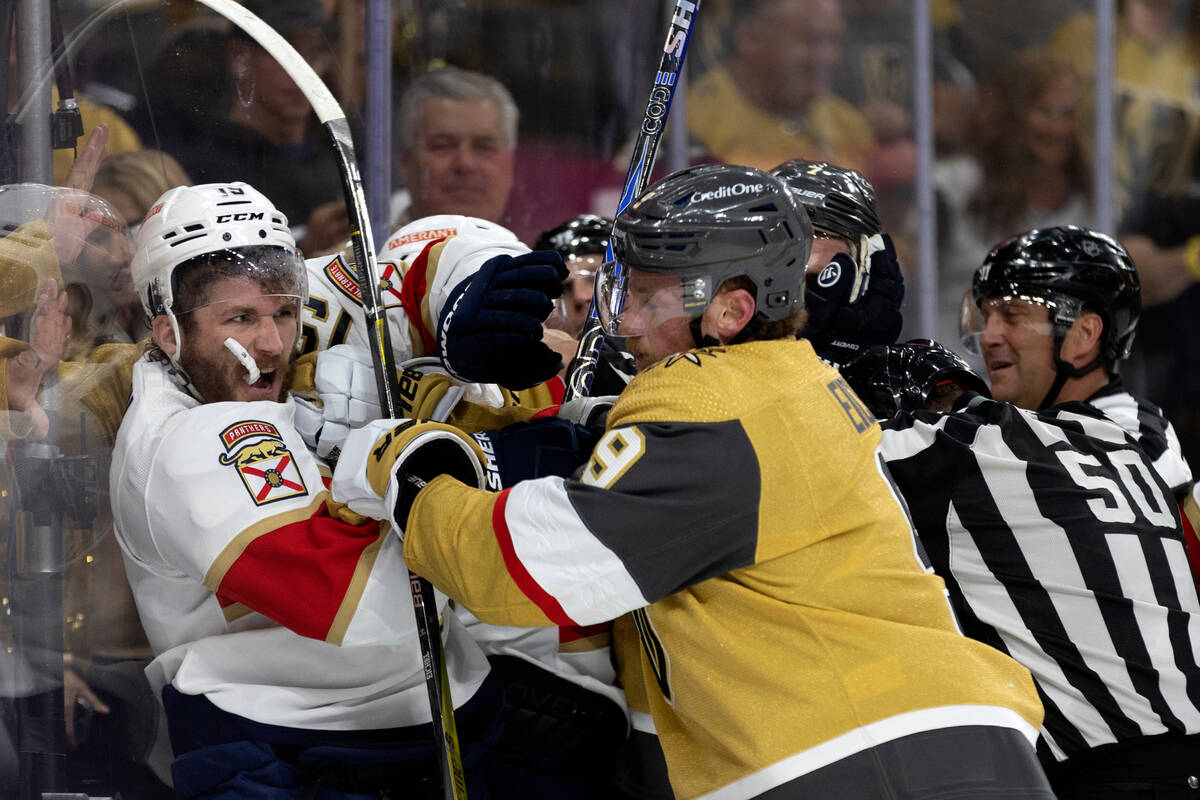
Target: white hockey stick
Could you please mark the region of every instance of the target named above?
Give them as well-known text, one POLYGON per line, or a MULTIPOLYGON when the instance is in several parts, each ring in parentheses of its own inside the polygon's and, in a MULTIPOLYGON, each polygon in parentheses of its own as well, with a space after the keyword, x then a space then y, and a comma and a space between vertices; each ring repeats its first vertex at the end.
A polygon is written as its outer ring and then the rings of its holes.
MULTIPOLYGON (((361 178, 358 171, 349 125, 343 109, 314 70, 284 37, 234 0, 198 0, 239 27, 275 58, 300 89, 329 134, 338 159, 351 229, 351 242, 356 261, 364 314, 372 331, 371 347, 381 405, 390 418, 396 415, 398 390, 393 356, 383 307, 374 250, 361 178)), ((466 788, 433 588, 427 580, 409 572, 435 740, 440 756, 444 795, 448 800, 466 800, 466 788)), ((67 54, 102 21, 136 0, 116 0, 85 21, 72 35, 64 49, 67 54)))

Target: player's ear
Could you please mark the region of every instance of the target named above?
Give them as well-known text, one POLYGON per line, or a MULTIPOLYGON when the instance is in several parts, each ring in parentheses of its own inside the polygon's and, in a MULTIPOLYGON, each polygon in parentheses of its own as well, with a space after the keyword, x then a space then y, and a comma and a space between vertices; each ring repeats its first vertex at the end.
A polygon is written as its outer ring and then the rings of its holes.
POLYGON ((723 344, 733 340, 751 320, 755 313, 755 297, 745 289, 736 288, 719 292, 710 305, 712 310, 711 323, 714 330, 710 332, 723 344))
POLYGON ((177 356, 178 344, 174 329, 166 315, 158 315, 152 320, 151 329, 154 341, 169 358, 177 356))
POLYGON ((1090 363, 1100 353, 1104 322, 1100 315, 1094 312, 1084 311, 1074 322, 1064 338, 1061 354, 1063 359, 1076 366, 1090 363))

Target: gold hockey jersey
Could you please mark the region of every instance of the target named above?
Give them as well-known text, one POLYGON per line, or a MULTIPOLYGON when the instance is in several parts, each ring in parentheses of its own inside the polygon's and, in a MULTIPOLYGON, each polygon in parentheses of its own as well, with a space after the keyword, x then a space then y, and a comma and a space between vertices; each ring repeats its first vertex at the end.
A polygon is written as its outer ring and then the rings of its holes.
POLYGON ((666 360, 633 380, 609 414, 608 428, 578 480, 547 478, 525 482, 498 494, 470 488, 443 475, 418 495, 408 520, 405 554, 408 565, 488 622, 529 626, 591 624, 628 614, 638 635, 615 640, 630 696, 646 697, 678 797, 750 798, 873 745, 922 731, 964 725, 994 725, 1019 729, 1032 743, 1043 713, 1028 672, 1004 654, 960 636, 941 584, 924 563, 903 509, 877 456, 880 428, 836 372, 819 360, 806 341, 768 341, 696 350, 666 360))

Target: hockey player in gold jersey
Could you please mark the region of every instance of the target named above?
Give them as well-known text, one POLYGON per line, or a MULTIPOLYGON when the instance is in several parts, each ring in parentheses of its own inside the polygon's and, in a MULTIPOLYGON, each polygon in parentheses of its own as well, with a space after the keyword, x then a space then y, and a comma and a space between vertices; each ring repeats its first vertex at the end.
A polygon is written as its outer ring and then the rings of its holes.
POLYGON ((844 381, 794 333, 804 325, 803 278, 813 229, 780 180, 752 168, 709 164, 679 172, 656 184, 617 220, 613 243, 619 263, 603 267, 596 300, 607 332, 624 337, 641 370, 609 413, 606 431, 577 477, 527 480, 496 494, 482 489, 478 448, 452 429, 435 423, 381 420, 349 433, 332 485, 334 496, 362 514, 388 519, 403 541, 407 564, 487 622, 531 626, 582 625, 620 618, 615 646, 629 695, 644 698, 664 749, 673 789, 678 798, 1053 798, 1032 748, 1043 711, 1027 671, 1002 653, 960 636, 940 581, 924 563, 905 513, 876 454, 880 428, 844 381))

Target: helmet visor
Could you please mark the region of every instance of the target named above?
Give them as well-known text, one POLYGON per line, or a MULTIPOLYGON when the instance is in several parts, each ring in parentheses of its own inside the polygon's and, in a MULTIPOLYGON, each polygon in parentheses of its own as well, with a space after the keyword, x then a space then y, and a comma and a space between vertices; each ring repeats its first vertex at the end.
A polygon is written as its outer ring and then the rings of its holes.
POLYGON ((643 336, 654 330, 678 321, 689 322, 702 314, 711 301, 713 293, 713 278, 707 273, 684 274, 648 271, 613 261, 604 263, 596 275, 595 300, 602 329, 607 335, 624 338, 643 336))
POLYGON ((1030 295, 1004 294, 977 300, 973 290, 967 290, 960 305, 959 328, 962 345, 967 352, 973 355, 982 355, 982 337, 990 325, 1003 336, 1023 333, 1051 337, 1054 333, 1053 321, 1056 315, 1073 312, 1070 301, 1064 298, 1034 296, 1030 295))
POLYGON ((214 281, 225 278, 246 277, 258 284, 263 296, 293 297, 302 303, 308 298, 307 272, 302 256, 285 248, 269 246, 252 246, 213 252, 194 258, 176 268, 175 279, 179 283, 175 291, 175 314, 189 313, 210 304, 208 289, 214 281))

